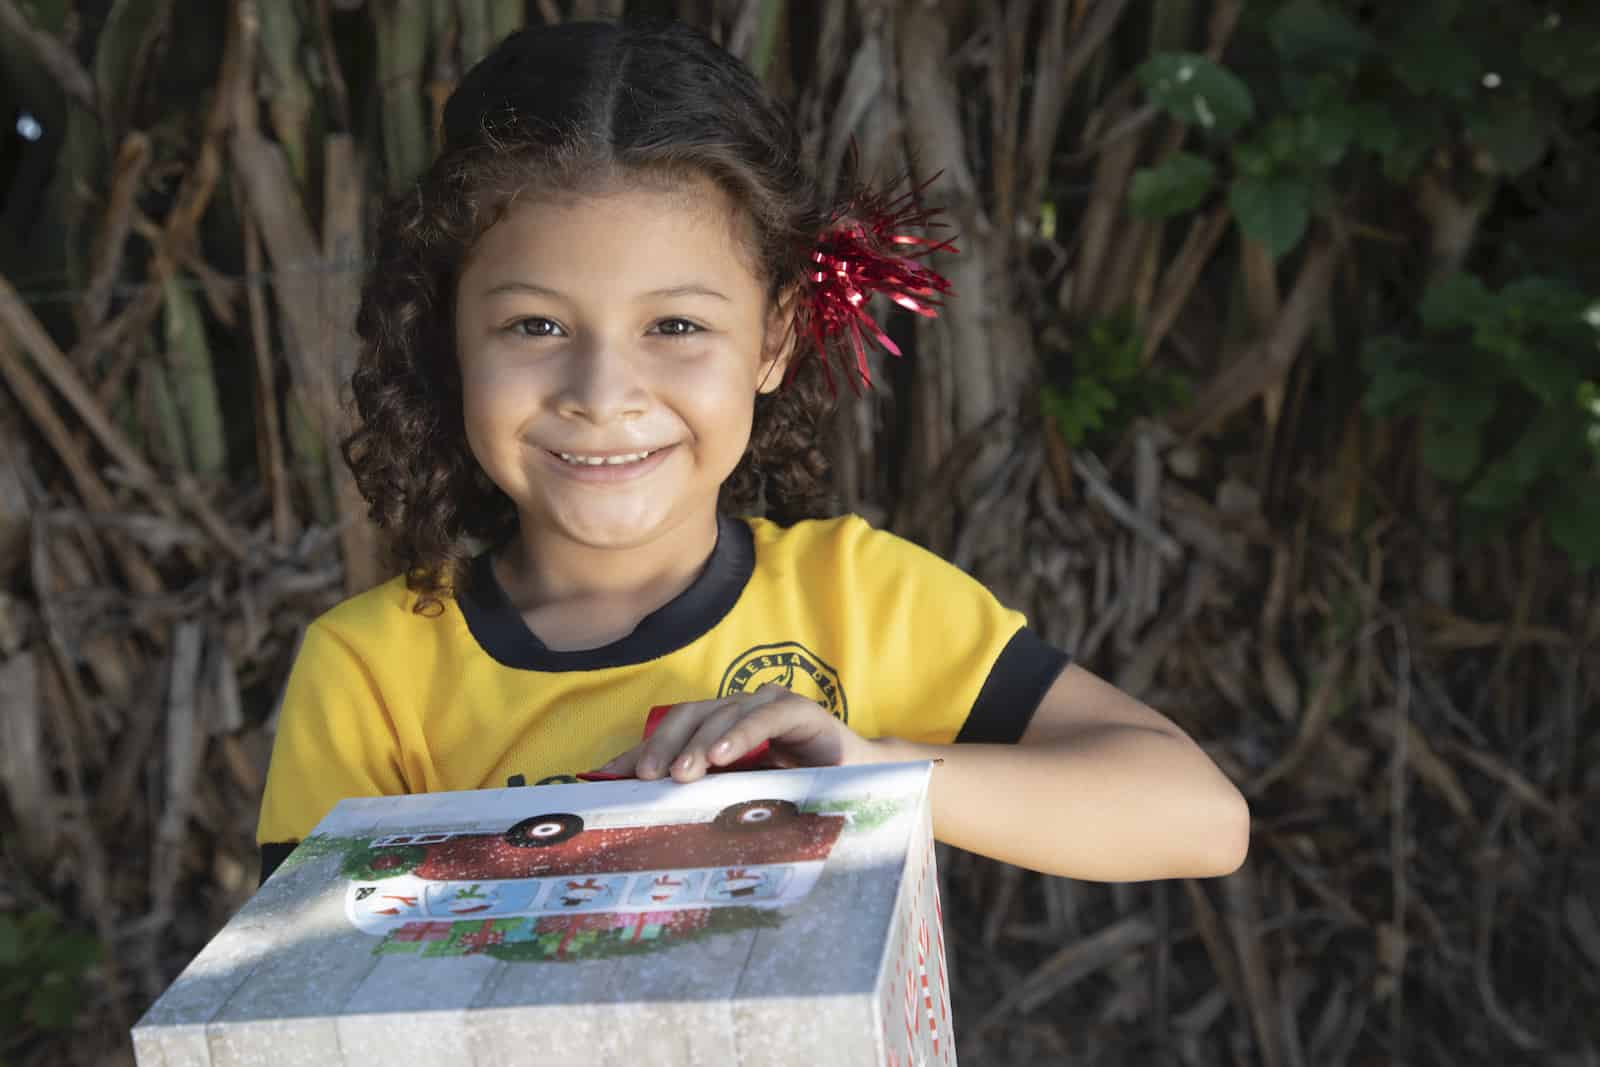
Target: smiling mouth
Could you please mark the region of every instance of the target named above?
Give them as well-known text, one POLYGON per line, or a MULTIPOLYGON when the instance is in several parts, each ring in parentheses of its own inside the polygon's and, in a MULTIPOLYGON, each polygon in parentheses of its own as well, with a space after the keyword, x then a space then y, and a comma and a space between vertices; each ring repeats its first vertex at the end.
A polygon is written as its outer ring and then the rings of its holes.
POLYGON ((556 456, 565 463, 574 466, 617 466, 640 462, 661 451, 661 447, 636 452, 605 455, 593 455, 550 450, 556 456))

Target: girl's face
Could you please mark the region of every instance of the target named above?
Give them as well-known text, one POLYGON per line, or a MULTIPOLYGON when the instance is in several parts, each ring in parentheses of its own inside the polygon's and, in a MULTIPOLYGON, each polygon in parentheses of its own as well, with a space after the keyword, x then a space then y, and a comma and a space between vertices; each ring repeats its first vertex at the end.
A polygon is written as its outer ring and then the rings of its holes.
POLYGON ((478 241, 457 284, 455 331, 469 447, 489 478, 516 503, 525 534, 553 536, 595 549, 643 546, 675 531, 712 529, 718 491, 747 448, 756 394, 776 389, 783 379, 782 326, 735 232, 735 204, 712 181, 702 180, 677 189, 625 188, 585 198, 539 198, 517 205, 478 241))

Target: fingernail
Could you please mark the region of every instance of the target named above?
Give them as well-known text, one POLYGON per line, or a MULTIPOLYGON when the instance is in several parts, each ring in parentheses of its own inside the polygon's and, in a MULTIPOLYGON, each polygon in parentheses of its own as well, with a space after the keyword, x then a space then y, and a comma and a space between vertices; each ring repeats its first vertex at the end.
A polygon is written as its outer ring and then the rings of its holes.
POLYGON ((637 774, 642 778, 654 777, 656 770, 654 763, 649 762, 641 762, 636 769, 637 774))
POLYGON ((685 755, 677 761, 676 769, 680 772, 688 772, 693 765, 694 761, 692 755, 685 755))
POLYGON ((712 750, 713 754, 720 757, 728 754, 732 749, 731 743, 727 740, 721 740, 714 745, 712 750))

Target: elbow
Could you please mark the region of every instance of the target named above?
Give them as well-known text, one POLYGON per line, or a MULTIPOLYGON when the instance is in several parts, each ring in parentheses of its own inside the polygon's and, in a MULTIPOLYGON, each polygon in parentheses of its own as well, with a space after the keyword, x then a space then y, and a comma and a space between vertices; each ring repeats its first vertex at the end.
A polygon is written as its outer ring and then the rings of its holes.
POLYGON ((1206 756, 1204 771, 1185 781, 1179 804, 1182 815, 1172 821, 1182 834, 1174 843, 1176 856, 1181 855, 1184 868, 1177 878, 1220 878, 1234 874, 1245 864, 1249 852, 1252 828, 1249 803, 1238 787, 1206 756))
POLYGON ((1195 877, 1225 877, 1233 874, 1242 867, 1248 856, 1251 833, 1251 818, 1248 803, 1242 795, 1235 790, 1230 790, 1230 794, 1211 816, 1202 839, 1210 843, 1206 853, 1199 861, 1202 869, 1195 877))
POLYGON ((1192 867, 1186 878, 1225 878, 1245 865, 1245 857, 1250 855, 1250 804, 1237 789, 1230 787, 1222 797, 1212 803, 1208 812, 1190 841, 1199 847, 1190 861, 1192 867))

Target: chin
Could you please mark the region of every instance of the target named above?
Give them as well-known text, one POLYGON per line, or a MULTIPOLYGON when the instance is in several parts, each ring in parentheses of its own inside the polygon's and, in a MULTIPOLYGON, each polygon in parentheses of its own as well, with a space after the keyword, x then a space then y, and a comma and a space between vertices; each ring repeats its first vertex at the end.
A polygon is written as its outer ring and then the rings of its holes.
POLYGON ((557 515, 546 519, 539 524, 554 532, 558 532, 570 541, 595 549, 626 549, 648 544, 677 525, 672 516, 664 515, 597 516, 557 515))

